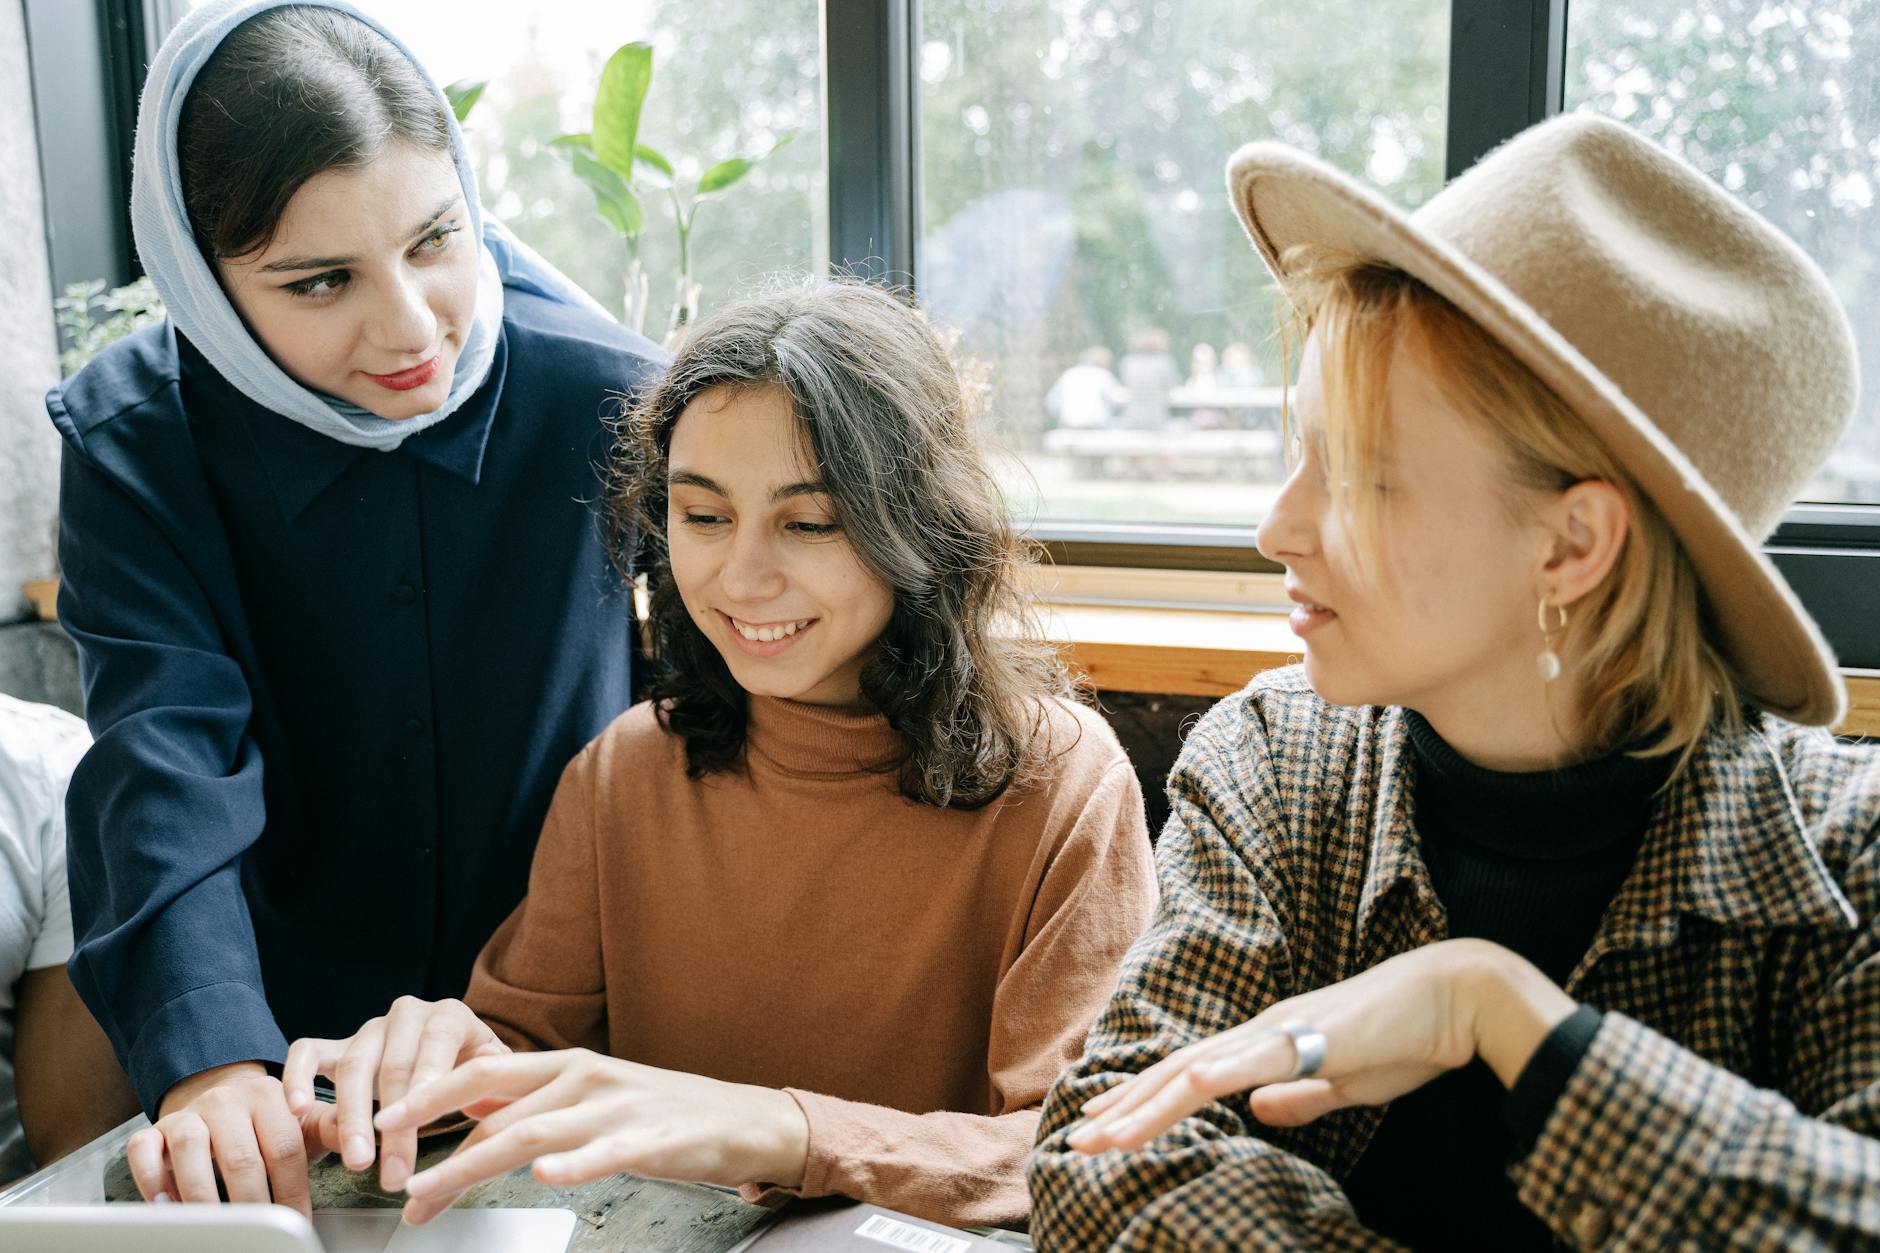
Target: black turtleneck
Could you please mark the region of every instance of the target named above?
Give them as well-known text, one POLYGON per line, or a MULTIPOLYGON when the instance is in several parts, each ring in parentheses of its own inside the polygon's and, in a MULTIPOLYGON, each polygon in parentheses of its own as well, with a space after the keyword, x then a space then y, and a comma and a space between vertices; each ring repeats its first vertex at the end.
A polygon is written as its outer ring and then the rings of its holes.
MULTIPOLYGON (((1418 713, 1406 713, 1415 762, 1414 821, 1435 893, 1447 911, 1449 936, 1488 939, 1525 957, 1562 985, 1590 945, 1601 918, 1633 864, 1650 818, 1654 794, 1668 778, 1672 757, 1641 759, 1618 754, 1562 769, 1515 773, 1486 770, 1463 759, 1418 713)), ((1519 1202, 1506 1172, 1510 1161, 1532 1144, 1598 1027, 1598 1014, 1584 1007, 1553 1032, 1508 1093, 1481 1060, 1445 1075, 1391 1104, 1372 1142, 1344 1186, 1365 1225, 1420 1249, 1552 1249, 1554 1240, 1545 1225, 1519 1202)))

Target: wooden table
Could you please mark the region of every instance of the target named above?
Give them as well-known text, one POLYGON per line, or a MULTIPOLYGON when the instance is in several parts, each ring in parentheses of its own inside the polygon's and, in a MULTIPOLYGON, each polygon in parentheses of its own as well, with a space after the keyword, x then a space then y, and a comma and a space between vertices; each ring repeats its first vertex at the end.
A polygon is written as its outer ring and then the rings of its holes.
MULTIPOLYGON (((573 1211, 578 1219, 569 1253, 657 1249, 674 1253, 723 1253, 751 1233, 772 1211, 744 1203, 735 1193, 702 1185, 678 1184, 616 1174, 576 1188, 554 1189, 535 1181, 526 1167, 471 1189, 458 1204, 479 1207, 561 1207, 573 1211)), ((0 1205, 74 1205, 140 1201, 122 1149, 129 1136, 149 1123, 140 1115, 49 1167, 0 1192, 0 1205)), ((329 1157, 312 1165, 311 1182, 314 1209, 398 1207, 404 1198, 378 1189, 376 1169, 359 1175, 346 1170, 336 1157, 329 1157)), ((460 1133, 424 1141, 419 1158, 420 1169, 444 1158, 462 1137, 460 1133)))

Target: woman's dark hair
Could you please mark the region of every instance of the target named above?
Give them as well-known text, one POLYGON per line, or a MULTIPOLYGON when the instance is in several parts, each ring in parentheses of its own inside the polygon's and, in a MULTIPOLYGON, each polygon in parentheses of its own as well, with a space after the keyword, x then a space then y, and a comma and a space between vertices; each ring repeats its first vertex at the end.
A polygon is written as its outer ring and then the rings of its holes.
POLYGON ((327 170, 367 165, 396 140, 446 154, 450 149, 450 122, 441 99, 398 48, 368 25, 343 12, 303 5, 268 10, 234 28, 204 64, 185 98, 179 121, 178 147, 184 203, 199 245, 209 258, 246 256, 268 246, 289 201, 306 181, 327 170))
POLYGON ((1002 499, 979 453, 959 380, 946 350, 924 319, 894 294, 855 280, 807 284, 738 300, 698 324, 662 379, 621 422, 609 469, 607 508, 616 563, 627 572, 636 533, 652 560, 650 622, 656 673, 649 688, 664 726, 684 739, 691 776, 739 767, 745 747, 747 695, 686 610, 672 578, 667 545, 668 457, 675 424, 690 403, 711 389, 779 386, 787 393, 845 536, 863 564, 894 591, 891 617, 861 675, 862 693, 902 737, 901 789, 910 799, 969 809, 989 802, 1015 782, 1030 782, 1046 753, 1044 699, 1071 693, 1057 653, 1040 638, 1017 577, 1028 554, 1008 522, 1002 499))

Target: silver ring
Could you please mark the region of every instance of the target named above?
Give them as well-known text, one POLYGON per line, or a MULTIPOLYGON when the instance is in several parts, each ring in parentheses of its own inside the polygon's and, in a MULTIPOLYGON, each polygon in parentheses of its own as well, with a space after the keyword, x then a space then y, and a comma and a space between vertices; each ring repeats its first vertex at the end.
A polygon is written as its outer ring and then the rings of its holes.
POLYGON ((1289 1037, 1295 1049, 1295 1062, 1287 1080, 1309 1077, 1317 1073, 1327 1056, 1328 1042, 1324 1034, 1308 1023, 1301 1020, 1289 1020, 1278 1025, 1274 1030, 1289 1037))

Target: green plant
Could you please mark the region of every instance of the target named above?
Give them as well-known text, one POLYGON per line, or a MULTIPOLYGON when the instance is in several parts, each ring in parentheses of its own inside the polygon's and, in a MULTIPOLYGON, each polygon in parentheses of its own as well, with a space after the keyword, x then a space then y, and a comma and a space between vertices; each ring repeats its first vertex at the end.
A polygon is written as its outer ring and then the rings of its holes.
POLYGON ((55 302, 55 323, 65 346, 59 354, 61 374, 67 377, 77 373, 95 355, 117 339, 165 317, 165 310, 148 277, 141 277, 132 283, 106 291, 104 279, 70 284, 55 302))
POLYGON ((488 85, 488 80, 458 80, 445 86, 443 90, 458 122, 462 123, 480 98, 488 85))
POLYGON ((786 132, 766 153, 728 158, 706 168, 688 188, 676 174, 671 160, 639 139, 641 115, 654 70, 652 45, 635 41, 622 46, 608 59, 597 85, 590 131, 561 136, 553 143, 569 152, 572 168, 594 193, 597 212, 626 242, 629 259, 626 322, 636 330, 644 323, 645 281, 639 242, 647 221, 640 189, 665 192, 678 238, 679 280, 667 337, 670 347, 682 338, 696 310, 698 287, 692 279, 691 241, 700 204, 733 186, 793 136, 786 132))

